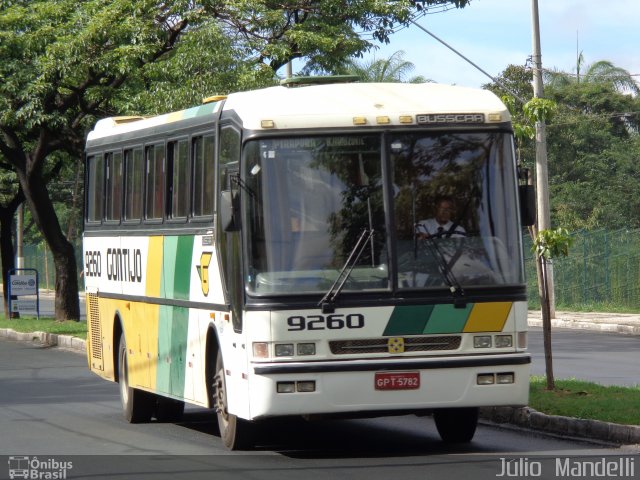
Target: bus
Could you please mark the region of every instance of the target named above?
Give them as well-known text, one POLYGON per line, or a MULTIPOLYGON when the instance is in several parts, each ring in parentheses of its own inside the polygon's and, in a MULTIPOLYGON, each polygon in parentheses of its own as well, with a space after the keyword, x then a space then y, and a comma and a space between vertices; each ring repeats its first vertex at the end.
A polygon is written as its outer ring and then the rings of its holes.
POLYGON ((174 421, 181 417, 186 403, 215 410, 223 444, 231 450, 255 447, 257 423, 273 418, 370 417, 392 415, 432 415, 440 437, 447 442, 471 442, 482 406, 524 406, 528 402, 530 355, 527 351, 527 298, 523 263, 522 226, 531 215, 530 189, 519 176, 509 112, 493 92, 434 84, 359 83, 340 77, 296 77, 273 87, 208 98, 194 108, 152 117, 101 118, 87 137, 86 150, 83 256, 88 325, 87 356, 90 370, 108 380, 118 382, 124 415, 129 422, 174 421), (437 218, 442 198, 448 214, 445 231, 427 232, 428 219, 437 218))

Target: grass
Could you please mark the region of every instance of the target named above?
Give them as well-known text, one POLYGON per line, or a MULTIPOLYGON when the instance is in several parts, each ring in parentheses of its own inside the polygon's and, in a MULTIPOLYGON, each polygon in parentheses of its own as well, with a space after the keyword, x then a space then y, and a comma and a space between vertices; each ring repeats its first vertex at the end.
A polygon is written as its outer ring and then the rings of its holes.
MULTIPOLYGON (((556 390, 550 391, 546 390, 546 378, 541 376, 531 376, 529 406, 542 413, 576 418, 597 420, 627 425, 640 425, 640 386, 631 387, 605 386, 589 382, 572 379, 556 380, 556 390)), ((33 317, 27 317, 16 319, 8 319, 0 315, 0 328, 9 328, 21 332, 30 332, 41 331, 58 334, 69 335, 86 339, 86 322, 76 322, 72 321, 58 322, 52 319, 37 319, 33 317)))
POLYGON ((19 332, 32 332, 41 331, 55 334, 68 335, 81 338, 86 340, 87 332, 87 327, 86 322, 80 322, 70 321, 58 322, 50 318, 23 317, 16 319, 8 319, 0 314, 0 328, 9 328, 19 332))
POLYGON ((576 418, 597 420, 627 425, 640 425, 640 386, 631 387, 605 386, 590 382, 573 379, 556 380, 556 390, 552 391, 546 390, 546 377, 531 376, 529 406, 538 411, 551 415, 558 415, 576 418))

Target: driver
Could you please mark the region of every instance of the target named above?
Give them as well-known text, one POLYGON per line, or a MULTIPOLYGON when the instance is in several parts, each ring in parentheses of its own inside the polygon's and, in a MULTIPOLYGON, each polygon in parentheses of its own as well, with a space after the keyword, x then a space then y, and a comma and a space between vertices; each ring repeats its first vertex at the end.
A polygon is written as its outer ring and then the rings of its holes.
POLYGON ((420 221, 416 225, 416 233, 419 238, 442 237, 458 237, 465 236, 466 233, 463 227, 451 220, 455 209, 453 201, 450 197, 439 197, 436 201, 435 217, 420 221))

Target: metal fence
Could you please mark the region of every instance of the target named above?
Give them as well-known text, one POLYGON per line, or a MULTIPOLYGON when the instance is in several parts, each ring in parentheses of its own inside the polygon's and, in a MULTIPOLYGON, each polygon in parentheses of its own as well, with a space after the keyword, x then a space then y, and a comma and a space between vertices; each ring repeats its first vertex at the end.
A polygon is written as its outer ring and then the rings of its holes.
MULTIPOLYGON (((605 309, 609 308, 620 309, 640 309, 640 229, 623 229, 619 230, 578 231, 572 234, 574 241, 567 257, 555 259, 553 263, 555 286, 556 306, 560 309, 583 308, 605 309)), ((539 303, 534 255, 531 251, 531 238, 525 240, 525 256, 527 260, 526 268, 528 281, 530 308, 539 308, 539 303)))
MULTIPOLYGON (((52 253, 44 242, 37 245, 23 245, 24 265, 25 268, 34 268, 38 270, 39 284, 40 288, 51 290, 55 290, 55 268, 52 253)), ((80 290, 84 290, 84 278, 82 274, 83 269, 82 256, 82 245, 79 243, 75 245, 76 260, 78 271, 78 284, 80 290)))
MULTIPOLYGON (((556 306, 560 309, 588 308, 601 309, 611 308, 640 309, 640 229, 628 230, 618 230, 581 231, 573 233, 574 241, 567 257, 554 260, 556 306)), ((53 289, 55 285, 55 271, 52 256, 44 244, 24 246, 25 267, 38 269, 41 288, 53 289)), ((526 271, 529 295, 529 307, 533 309, 539 308, 539 303, 534 255, 531 250, 531 238, 525 234, 525 247, 526 271)), ((76 251, 79 273, 79 288, 84 289, 82 270, 81 245, 77 244, 76 251)))

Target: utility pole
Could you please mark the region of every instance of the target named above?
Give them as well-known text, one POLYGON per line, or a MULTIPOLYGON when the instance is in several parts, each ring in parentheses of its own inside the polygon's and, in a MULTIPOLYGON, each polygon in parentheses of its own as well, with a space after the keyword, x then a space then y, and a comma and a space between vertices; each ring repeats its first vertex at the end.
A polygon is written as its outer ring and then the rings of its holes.
MULTIPOLYGON (((545 125, 545 121, 537 121, 535 125, 536 159, 536 185, 537 207, 537 232, 551 228, 548 185, 548 168, 545 125)), ((542 74, 541 45, 538 6, 538 0, 532 0, 533 52, 532 56, 533 64, 533 85, 534 97, 539 98, 544 97, 542 74)), ((549 288, 550 318, 555 318, 555 302, 553 272, 552 265, 549 265, 547 283, 549 288)))
POLYGON ((17 214, 16 237, 16 268, 24 268, 23 240, 24 208, 22 202, 18 207, 17 214))

